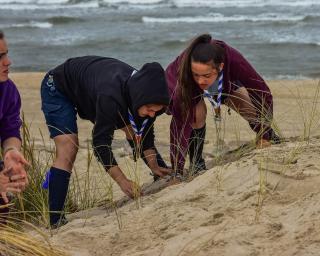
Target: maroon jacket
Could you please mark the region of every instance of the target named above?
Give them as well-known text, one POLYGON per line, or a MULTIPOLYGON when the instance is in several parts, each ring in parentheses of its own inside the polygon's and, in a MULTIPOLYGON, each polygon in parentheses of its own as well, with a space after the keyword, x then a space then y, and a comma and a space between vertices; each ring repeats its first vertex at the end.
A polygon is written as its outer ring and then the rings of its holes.
MULTIPOLYGON (((254 69, 250 64, 239 52, 222 41, 214 40, 211 43, 217 44, 224 48, 225 54, 223 73, 224 78, 223 83, 223 100, 229 95, 232 95, 238 86, 243 86, 248 90, 250 98, 257 109, 261 109, 262 102, 263 104, 264 112, 269 114, 268 118, 272 118, 273 106, 272 96, 270 90, 265 82, 259 74, 254 69)), ((188 147, 188 141, 192 131, 191 122, 194 118, 194 113, 190 114, 188 119, 184 120, 182 119, 180 106, 180 99, 177 92, 178 71, 184 52, 174 60, 166 69, 166 76, 171 97, 170 110, 172 117, 170 128, 170 153, 172 166, 175 167, 179 170, 183 170, 186 155, 188 147)), ((200 88, 195 88, 193 93, 192 108, 201 100, 203 92, 200 88)), ((256 122, 249 123, 250 127, 257 133, 261 131, 263 125, 259 122, 261 116, 258 112, 256 122)), ((270 139, 269 132, 265 132, 262 137, 265 139, 270 139)), ((263 128, 267 131, 268 129, 263 128)))

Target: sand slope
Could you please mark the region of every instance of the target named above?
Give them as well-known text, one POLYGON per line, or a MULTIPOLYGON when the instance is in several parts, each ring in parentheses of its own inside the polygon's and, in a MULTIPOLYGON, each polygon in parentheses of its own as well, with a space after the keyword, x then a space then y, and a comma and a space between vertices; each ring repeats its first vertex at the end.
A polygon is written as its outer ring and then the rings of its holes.
POLYGON ((213 168, 189 182, 169 187, 156 194, 144 197, 140 208, 132 201, 118 209, 123 229, 118 228, 115 212, 106 211, 104 207, 73 215, 69 224, 61 228, 52 240, 77 255, 318 255, 320 248, 320 194, 319 190, 320 180, 320 165, 319 161, 320 145, 320 137, 310 139, 309 146, 305 143, 288 142, 268 149, 250 152, 237 161, 213 168))
MULTIPOLYGON (((245 151, 234 151, 237 147, 252 140, 254 136, 245 122, 234 113, 229 117, 224 109, 225 119, 222 138, 224 157, 219 163, 214 157, 216 140, 215 127, 209 114, 207 124, 207 142, 205 146, 205 157, 210 170, 188 182, 168 187, 157 193, 144 196, 139 204, 124 199, 121 191, 114 185, 114 199, 124 202, 116 213, 109 207, 103 206, 67 216, 71 222, 54 232, 51 241, 74 255, 240 255, 320 255, 320 189, 320 162, 319 158, 320 148, 320 115, 319 98, 315 98, 318 81, 269 81, 270 86, 274 95, 275 123, 286 140, 283 144, 261 150, 249 149, 245 151), (309 135, 311 139, 303 142, 302 138, 309 135)), ((26 74, 13 74, 12 79, 17 83, 22 95, 24 111, 27 119, 33 126, 32 133, 38 146, 41 146, 41 139, 38 132, 40 128, 47 137, 46 129, 40 108, 39 85, 42 74, 26 74)), ((170 117, 163 115, 155 122, 157 145, 168 161, 168 142, 170 117)), ((90 133, 92 126, 89 122, 79 121, 81 149, 76 164, 77 171, 83 171, 86 161, 86 144, 90 138, 90 133)), ((118 163, 125 169, 126 163, 132 162, 126 152, 123 134, 116 132, 114 146, 118 163)), ((139 162, 141 184, 150 184, 152 179, 146 167, 139 162)), ((105 192, 101 191, 95 195, 104 199, 105 192)), ((91 176, 95 176, 95 164, 91 176)), ((52 146, 48 139, 46 146, 52 146)))

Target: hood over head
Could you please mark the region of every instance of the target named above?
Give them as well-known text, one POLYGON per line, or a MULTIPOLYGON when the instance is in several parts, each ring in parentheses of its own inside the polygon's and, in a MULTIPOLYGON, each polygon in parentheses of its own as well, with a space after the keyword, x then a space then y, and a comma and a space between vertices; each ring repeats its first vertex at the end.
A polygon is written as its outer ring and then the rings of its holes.
POLYGON ((132 112, 133 110, 133 115, 137 116, 139 108, 144 105, 151 104, 169 105, 169 96, 167 84, 164 70, 158 62, 154 62, 152 63, 147 63, 138 71, 131 76, 127 83, 128 88, 128 92, 130 99, 130 108, 132 112))

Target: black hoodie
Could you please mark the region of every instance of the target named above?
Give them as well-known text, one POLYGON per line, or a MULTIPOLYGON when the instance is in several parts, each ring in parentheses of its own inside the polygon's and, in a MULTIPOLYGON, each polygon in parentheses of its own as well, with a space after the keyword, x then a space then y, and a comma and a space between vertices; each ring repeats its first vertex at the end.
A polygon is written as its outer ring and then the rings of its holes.
MULTIPOLYGON (((89 120, 95 124, 92 132, 93 140, 94 153, 107 169, 118 164, 113 156, 111 148, 114 130, 122 128, 129 124, 128 113, 129 108, 139 129, 142 123, 145 118, 139 117, 137 112, 140 107, 147 104, 156 104, 169 105, 169 98, 167 85, 163 68, 157 63, 147 63, 138 71, 134 73, 135 69, 127 64, 112 58, 93 56, 85 56, 76 58, 68 59, 66 62, 52 70, 54 80, 58 88, 75 106, 80 117, 89 120)), ((153 123, 156 118, 150 118, 144 131, 142 141, 142 146, 143 150, 149 149, 154 147, 154 138, 153 123)))

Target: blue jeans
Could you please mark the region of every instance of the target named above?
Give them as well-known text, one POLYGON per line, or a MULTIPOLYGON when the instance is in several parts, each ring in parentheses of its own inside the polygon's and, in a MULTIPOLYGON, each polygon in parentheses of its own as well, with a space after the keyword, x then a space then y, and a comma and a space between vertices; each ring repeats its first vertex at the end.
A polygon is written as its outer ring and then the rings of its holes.
POLYGON ((42 110, 44 114, 51 138, 53 138, 59 135, 68 134, 77 134, 78 130, 76 121, 77 119, 77 113, 76 108, 73 103, 64 96, 57 88, 53 80, 53 76, 49 71, 44 78, 41 85, 41 90, 42 110))

